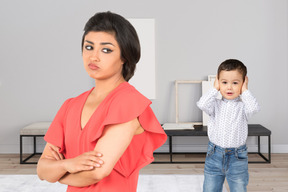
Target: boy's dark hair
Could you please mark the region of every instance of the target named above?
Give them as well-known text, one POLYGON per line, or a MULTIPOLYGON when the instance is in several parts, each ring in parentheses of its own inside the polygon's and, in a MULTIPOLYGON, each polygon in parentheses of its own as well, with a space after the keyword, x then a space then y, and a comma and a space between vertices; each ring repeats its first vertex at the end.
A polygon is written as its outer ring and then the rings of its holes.
POLYGON ((84 33, 82 39, 82 43, 81 47, 83 52, 83 46, 85 37, 90 31, 97 32, 106 32, 114 35, 116 40, 119 45, 121 52, 121 57, 125 62, 123 65, 122 74, 127 83, 134 74, 137 62, 139 61, 141 55, 141 51, 140 44, 137 33, 134 27, 130 23, 130 22, 123 17, 117 14, 107 11, 109 12, 103 12, 97 13, 89 19, 84 28, 84 33))
POLYGON ((235 70, 239 71, 242 75, 243 77, 243 81, 245 81, 245 78, 247 74, 247 69, 245 65, 240 61, 235 59, 229 59, 227 60, 226 60, 219 65, 217 73, 217 77, 219 80, 219 75, 221 71, 230 71, 235 70))

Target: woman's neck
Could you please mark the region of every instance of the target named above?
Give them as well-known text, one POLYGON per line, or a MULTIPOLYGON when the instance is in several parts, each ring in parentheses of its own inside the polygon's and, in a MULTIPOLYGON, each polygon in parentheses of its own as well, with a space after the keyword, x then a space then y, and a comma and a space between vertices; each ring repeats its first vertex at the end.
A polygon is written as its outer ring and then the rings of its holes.
POLYGON ((124 82, 125 82, 125 79, 122 77, 116 79, 112 79, 106 80, 108 79, 102 80, 95 80, 95 88, 93 89, 93 93, 96 97, 100 97, 104 96, 105 97, 107 95, 119 85, 124 82))

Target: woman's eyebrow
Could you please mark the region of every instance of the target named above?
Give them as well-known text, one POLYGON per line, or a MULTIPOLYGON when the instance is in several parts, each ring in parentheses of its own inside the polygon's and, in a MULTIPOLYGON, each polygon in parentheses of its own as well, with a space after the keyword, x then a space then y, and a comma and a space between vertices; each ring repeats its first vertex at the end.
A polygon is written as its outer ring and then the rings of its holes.
POLYGON ((94 45, 94 43, 90 41, 86 40, 85 39, 86 42, 94 45))
POLYGON ((104 45, 111 45, 115 47, 115 45, 109 42, 103 42, 99 44, 104 45))
MULTIPOLYGON (((116 46, 112 43, 108 42, 101 42, 100 45, 111 45, 115 47, 116 46)), ((94 45, 95 44, 91 41, 87 40, 84 41, 90 44, 94 45)))

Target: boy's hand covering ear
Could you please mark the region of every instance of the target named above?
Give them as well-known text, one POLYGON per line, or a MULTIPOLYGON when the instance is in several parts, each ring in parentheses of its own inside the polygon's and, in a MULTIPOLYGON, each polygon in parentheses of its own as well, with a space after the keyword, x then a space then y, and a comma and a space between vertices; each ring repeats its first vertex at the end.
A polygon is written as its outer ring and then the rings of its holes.
POLYGON ((220 88, 219 81, 217 75, 214 82, 214 88, 218 90, 219 92, 220 88))
POLYGON ((248 78, 246 75, 245 80, 243 83, 242 87, 241 94, 245 91, 248 90, 248 78))

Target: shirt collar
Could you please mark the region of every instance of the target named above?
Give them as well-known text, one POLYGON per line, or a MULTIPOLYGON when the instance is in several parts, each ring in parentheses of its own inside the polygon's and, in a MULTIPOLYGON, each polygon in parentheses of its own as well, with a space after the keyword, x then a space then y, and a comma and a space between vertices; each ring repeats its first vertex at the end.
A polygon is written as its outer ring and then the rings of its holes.
POLYGON ((222 100, 225 102, 239 102, 241 100, 239 95, 237 98, 231 100, 227 99, 222 96, 222 100))

